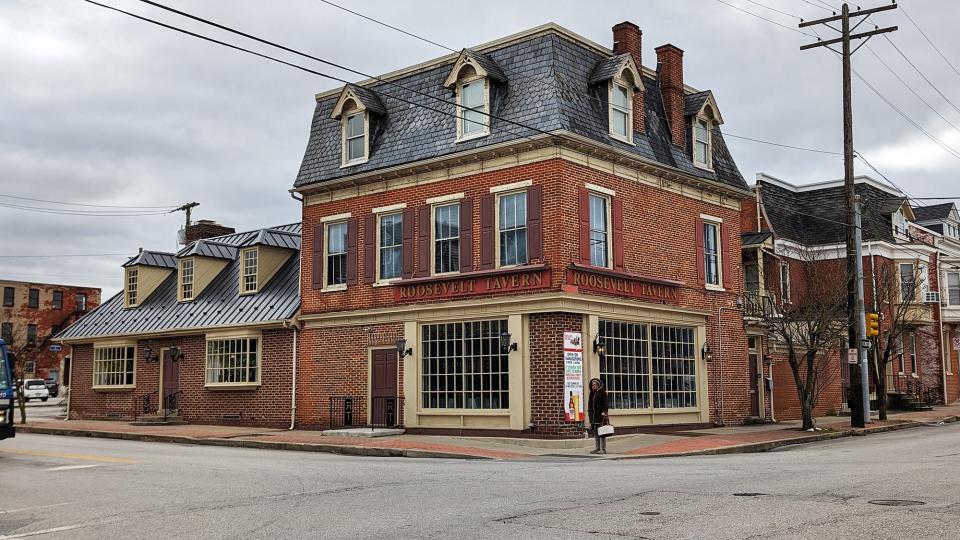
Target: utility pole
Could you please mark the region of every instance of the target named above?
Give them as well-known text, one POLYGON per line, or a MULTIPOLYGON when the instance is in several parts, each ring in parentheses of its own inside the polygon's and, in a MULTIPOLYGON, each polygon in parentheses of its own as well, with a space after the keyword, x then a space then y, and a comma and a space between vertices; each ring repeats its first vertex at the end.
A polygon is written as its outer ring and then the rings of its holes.
POLYGON ((863 427, 870 421, 869 406, 869 372, 866 365, 865 331, 866 325, 863 307, 861 240, 858 205, 856 198, 854 179, 854 160, 851 67, 851 56, 873 36, 897 30, 895 26, 852 34, 871 14, 898 8, 895 3, 886 6, 850 12, 848 3, 843 3, 841 14, 810 21, 801 21, 800 28, 822 25, 840 33, 840 37, 801 46, 801 51, 824 46, 840 55, 842 59, 844 174, 845 200, 847 212, 846 245, 848 299, 847 303, 849 347, 857 350, 859 362, 850 366, 850 389, 848 401, 851 412, 851 426, 863 427), (852 52, 851 40, 865 39, 852 52), (850 25, 851 18, 862 18, 853 28, 850 25), (832 45, 840 43, 842 50, 838 52, 832 45), (839 30, 829 23, 841 23, 839 30))
POLYGON ((190 226, 191 222, 191 209, 200 205, 196 202, 191 202, 186 204, 171 211, 171 212, 180 211, 185 211, 185 229, 190 226))

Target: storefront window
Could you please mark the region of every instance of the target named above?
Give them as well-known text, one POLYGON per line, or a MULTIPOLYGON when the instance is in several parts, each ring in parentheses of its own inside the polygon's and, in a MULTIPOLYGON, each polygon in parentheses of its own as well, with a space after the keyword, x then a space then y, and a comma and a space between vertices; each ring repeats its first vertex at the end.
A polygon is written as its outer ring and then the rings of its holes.
POLYGON ((135 361, 135 347, 119 346, 117 347, 109 347, 95 348, 94 353, 93 372, 94 378, 93 387, 130 386, 134 385, 135 361))
POLYGON ((206 384, 237 384, 256 383, 258 379, 258 340, 254 338, 244 338, 242 339, 223 339, 207 341, 206 368, 206 384))
POLYGON ((509 356, 500 349, 500 334, 507 331, 507 320, 468 322, 424 325, 421 329, 421 353, 422 371, 421 397, 423 408, 450 409, 505 409, 509 407, 509 356))
POLYGON ((604 340, 607 352, 600 358, 600 376, 607 388, 610 409, 641 409, 651 407, 664 409, 697 407, 696 356, 693 328, 608 321, 600 320, 600 335, 604 340))

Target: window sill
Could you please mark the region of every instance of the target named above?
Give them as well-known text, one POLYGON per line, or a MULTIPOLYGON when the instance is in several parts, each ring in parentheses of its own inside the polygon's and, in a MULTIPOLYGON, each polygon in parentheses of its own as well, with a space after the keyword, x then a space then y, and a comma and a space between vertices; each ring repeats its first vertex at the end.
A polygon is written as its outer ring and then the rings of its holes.
POLYGON ((717 292, 726 292, 726 290, 724 287, 717 285, 706 284, 705 287, 706 290, 717 292))
POLYGON ((325 287, 319 290, 322 293, 326 293, 346 291, 348 286, 344 284, 342 285, 336 285, 325 287))
POLYGON ((490 135, 490 131, 488 129, 487 131, 469 135, 463 136, 457 138, 456 143, 468 142, 474 140, 486 137, 490 135))
POLYGON ((918 374, 912 372, 911 377, 915 379, 919 379, 920 378, 918 374))
POLYGON ((205 384, 203 388, 213 391, 231 391, 254 390, 258 389, 261 385, 261 383, 216 383, 214 384, 205 384))
POLYGON ((716 171, 710 165, 698 163, 694 161, 693 163, 694 167, 699 169, 713 173, 716 171))
POLYGON ((244 291, 239 293, 239 296, 248 296, 256 294, 259 291, 244 291))
POLYGON ((626 144, 633 145, 632 137, 623 136, 621 135, 610 132, 609 135, 612 139, 626 144))
POLYGON ((400 281, 401 281, 401 277, 383 281, 378 281, 372 284, 372 287, 386 287, 391 286, 400 281))
POLYGON ((655 408, 633 409, 610 409, 607 414, 611 417, 618 416, 643 415, 658 414, 656 415, 667 414, 675 414, 697 412, 701 409, 697 407, 686 407, 684 408, 655 408))
POLYGON ((351 161, 344 163, 339 167, 342 169, 349 168, 355 166, 364 164, 368 162, 370 158, 366 157, 368 158, 359 159, 351 161))
POLYGON ((510 409, 436 409, 422 408, 417 411, 418 415, 454 416, 464 416, 468 415, 479 416, 510 416, 510 409))
POLYGON ((95 392, 127 392, 132 391, 137 387, 134 385, 125 385, 121 386, 93 386, 92 389, 95 392))

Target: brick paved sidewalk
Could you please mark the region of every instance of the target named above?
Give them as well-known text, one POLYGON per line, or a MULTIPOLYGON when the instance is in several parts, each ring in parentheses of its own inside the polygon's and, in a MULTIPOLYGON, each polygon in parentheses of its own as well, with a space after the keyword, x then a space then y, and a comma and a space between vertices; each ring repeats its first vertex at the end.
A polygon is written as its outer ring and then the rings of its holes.
MULTIPOLYGON (((555 441, 466 437, 400 435, 372 438, 341 436, 325 436, 318 431, 199 425, 157 426, 134 426, 122 421, 56 420, 39 420, 17 427, 20 432, 240 447, 308 451, 383 457, 446 457, 512 460, 548 456, 588 456, 593 443, 587 441, 555 441)), ((802 432, 797 422, 743 426, 735 426, 662 434, 636 434, 616 436, 609 440, 607 458, 618 459, 767 451, 776 447, 914 427, 932 422, 960 420, 960 405, 938 407, 933 411, 891 414, 886 422, 875 421, 864 429, 850 429, 848 418, 831 417, 818 419, 817 425, 824 431, 802 432)))

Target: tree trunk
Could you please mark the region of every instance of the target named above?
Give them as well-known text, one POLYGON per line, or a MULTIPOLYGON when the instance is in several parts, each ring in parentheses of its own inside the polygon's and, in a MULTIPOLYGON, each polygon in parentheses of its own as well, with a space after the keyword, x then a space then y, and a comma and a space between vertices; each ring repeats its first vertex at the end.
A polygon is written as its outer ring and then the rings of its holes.
POLYGON ((876 387, 877 401, 877 406, 879 413, 879 420, 883 421, 887 419, 887 406, 886 381, 886 362, 882 360, 878 362, 877 371, 877 379, 875 383, 876 387))

